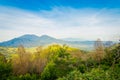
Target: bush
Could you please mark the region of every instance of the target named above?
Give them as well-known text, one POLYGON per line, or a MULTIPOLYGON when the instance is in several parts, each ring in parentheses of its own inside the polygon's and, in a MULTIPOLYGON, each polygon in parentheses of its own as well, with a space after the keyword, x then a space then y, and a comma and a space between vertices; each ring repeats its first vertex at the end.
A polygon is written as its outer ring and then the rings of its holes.
POLYGON ((105 64, 109 66, 114 66, 116 64, 120 64, 120 44, 117 45, 117 44, 113 46, 105 49, 106 53, 104 60, 103 59, 102 64, 105 64))
POLYGON ((28 74, 15 76, 11 75, 8 79, 9 80, 37 80, 41 78, 39 77, 35 74, 31 74, 27 73, 28 74))
MULTIPOLYGON (((108 71, 105 71, 99 68, 93 68, 90 72, 82 73, 81 73, 77 70, 75 70, 69 73, 68 75, 61 78, 56 79, 58 80, 119 80, 119 77, 113 76, 110 75, 112 74, 108 71), (115 79, 115 77, 116 77, 116 78, 115 79)), ((117 74, 117 76, 118 76, 118 75, 117 74)))
POLYGON ((81 77, 82 74, 77 70, 75 70, 71 72, 65 77, 59 78, 56 80, 82 80, 81 77))
POLYGON ((49 61, 41 75, 42 80, 55 80, 56 78, 64 76, 74 69, 73 63, 75 62, 73 58, 71 57, 69 53, 67 53, 67 46, 63 45, 64 46, 54 45, 49 47, 48 47, 50 51, 48 51, 52 54, 49 54, 49 61))
POLYGON ((56 72, 57 74, 56 70, 55 66, 56 66, 54 62, 53 63, 52 61, 48 63, 45 68, 41 75, 41 79, 44 80, 53 80, 57 78, 57 77, 56 74, 57 76, 56 72))
POLYGON ((11 63, 6 61, 4 56, 0 56, 0 78, 1 80, 5 80, 10 76, 12 72, 12 68, 11 63))
POLYGON ((110 80, 120 80, 120 65, 115 65, 115 66, 111 68, 108 70, 110 78, 112 79, 110 80))

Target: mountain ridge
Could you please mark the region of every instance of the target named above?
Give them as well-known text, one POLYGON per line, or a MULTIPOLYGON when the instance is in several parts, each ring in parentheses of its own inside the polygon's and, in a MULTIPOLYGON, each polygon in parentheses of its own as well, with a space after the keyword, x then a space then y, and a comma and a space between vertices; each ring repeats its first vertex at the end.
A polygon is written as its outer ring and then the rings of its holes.
POLYGON ((18 47, 19 45, 23 45, 23 46, 27 47, 31 46, 29 47, 37 46, 41 46, 49 44, 55 42, 61 42, 63 41, 49 36, 47 35, 38 36, 31 34, 26 34, 19 37, 15 38, 14 38, 10 40, 1 42, 0 45, 0 46, 11 47, 18 47))
MULTIPOLYGON (((96 41, 69 41, 71 40, 67 41, 61 39, 57 39, 53 37, 46 35, 37 36, 33 34, 26 34, 24 35, 23 35, 19 37, 11 39, 11 40, 0 42, 0 46, 7 47, 18 47, 19 45, 23 45, 25 47, 32 47, 43 46, 55 43, 60 44, 66 44, 73 47, 85 49, 88 48, 86 49, 91 48, 95 47, 94 46, 94 42, 96 41)), ((111 43, 112 45, 112 42, 108 42, 111 43)), ((103 42, 105 43, 104 40, 103 42)), ((107 45, 109 46, 108 43, 107 45)))

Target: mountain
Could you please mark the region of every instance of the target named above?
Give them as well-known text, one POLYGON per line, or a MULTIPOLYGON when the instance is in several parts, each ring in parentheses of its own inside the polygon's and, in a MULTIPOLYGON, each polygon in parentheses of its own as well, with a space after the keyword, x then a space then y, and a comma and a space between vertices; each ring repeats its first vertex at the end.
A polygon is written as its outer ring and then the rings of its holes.
MULTIPOLYGON (((78 41, 78 39, 69 38, 65 38, 68 40, 62 39, 58 39, 51 37, 47 35, 43 35, 39 37, 39 36, 27 34, 10 40, 9 41, 5 41, 0 43, 0 46, 7 47, 18 47, 19 45, 23 45, 25 47, 32 47, 43 46, 48 45, 54 43, 62 44, 66 44, 70 46, 82 49, 89 50, 93 49, 94 47, 94 42, 96 41, 78 41)), ((108 47, 116 43, 117 42, 109 41, 103 41, 104 46, 107 47, 108 47)))
POLYGON ((0 46, 9 47, 18 47, 19 45, 23 45, 25 47, 32 47, 41 46, 48 45, 54 43, 62 44, 66 44, 70 46, 79 48, 86 49, 86 48, 89 49, 87 48, 91 49, 93 47, 94 41, 71 41, 73 40, 69 41, 71 40, 67 41, 63 40, 54 38, 47 35, 43 35, 39 37, 39 36, 27 34, 28 35, 25 35, 12 39, 8 41, 5 41, 0 43, 0 46))
POLYGON ((22 45, 26 47, 30 47, 41 46, 53 43, 63 43, 64 41, 53 38, 49 36, 45 35, 40 36, 40 37, 35 35, 31 35, 27 34, 28 35, 24 35, 17 38, 15 38, 11 40, 0 43, 0 46, 11 47, 19 47, 17 46, 22 45))
POLYGON ((83 39, 77 38, 63 38, 60 40, 69 41, 85 41, 83 39))

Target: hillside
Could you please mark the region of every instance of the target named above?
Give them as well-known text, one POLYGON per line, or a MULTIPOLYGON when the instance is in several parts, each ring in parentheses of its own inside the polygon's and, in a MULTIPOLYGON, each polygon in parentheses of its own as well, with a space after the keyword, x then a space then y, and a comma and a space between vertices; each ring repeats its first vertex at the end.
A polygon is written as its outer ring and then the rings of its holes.
MULTIPOLYGON (((71 41, 74 39, 68 38, 71 40, 67 41, 63 39, 62 41, 62 39, 58 39, 51 37, 47 35, 43 35, 39 37, 39 36, 28 34, 27 34, 10 40, 9 41, 5 41, 0 43, 0 46, 7 47, 18 47, 19 45, 23 45, 25 47, 31 47, 44 46, 56 43, 59 44, 66 44, 70 46, 82 49, 86 49, 89 50, 93 49, 94 45, 94 42, 96 41, 71 41)), ((109 46, 114 44, 114 42, 110 41, 103 41, 104 45, 108 47, 109 46)))
POLYGON ((35 35, 31 35, 27 34, 28 35, 25 35, 12 39, 11 40, 0 43, 0 46, 9 47, 19 47, 17 46, 22 45, 26 47, 30 47, 41 46, 53 43, 55 43, 60 42, 58 43, 64 42, 62 40, 58 40, 49 36, 45 35, 40 36, 40 37, 35 35))
POLYGON ((83 48, 92 47, 92 46, 94 43, 94 41, 66 41, 59 39, 54 38, 47 35, 43 35, 39 37, 39 36, 27 34, 28 35, 25 35, 12 39, 8 41, 1 42, 0 45, 0 46, 7 47, 18 47, 19 45, 23 45, 25 47, 30 47, 43 46, 55 43, 62 44, 67 44, 67 45, 79 48, 83 48))

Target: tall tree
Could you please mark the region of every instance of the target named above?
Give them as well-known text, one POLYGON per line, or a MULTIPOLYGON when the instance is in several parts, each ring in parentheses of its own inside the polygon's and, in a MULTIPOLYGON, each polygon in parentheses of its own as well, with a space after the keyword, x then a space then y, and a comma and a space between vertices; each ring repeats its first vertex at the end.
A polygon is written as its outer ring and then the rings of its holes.
POLYGON ((99 61, 100 62, 104 55, 104 46, 101 40, 99 39, 98 38, 96 42, 95 40, 95 44, 94 44, 96 56, 97 61, 99 61))

